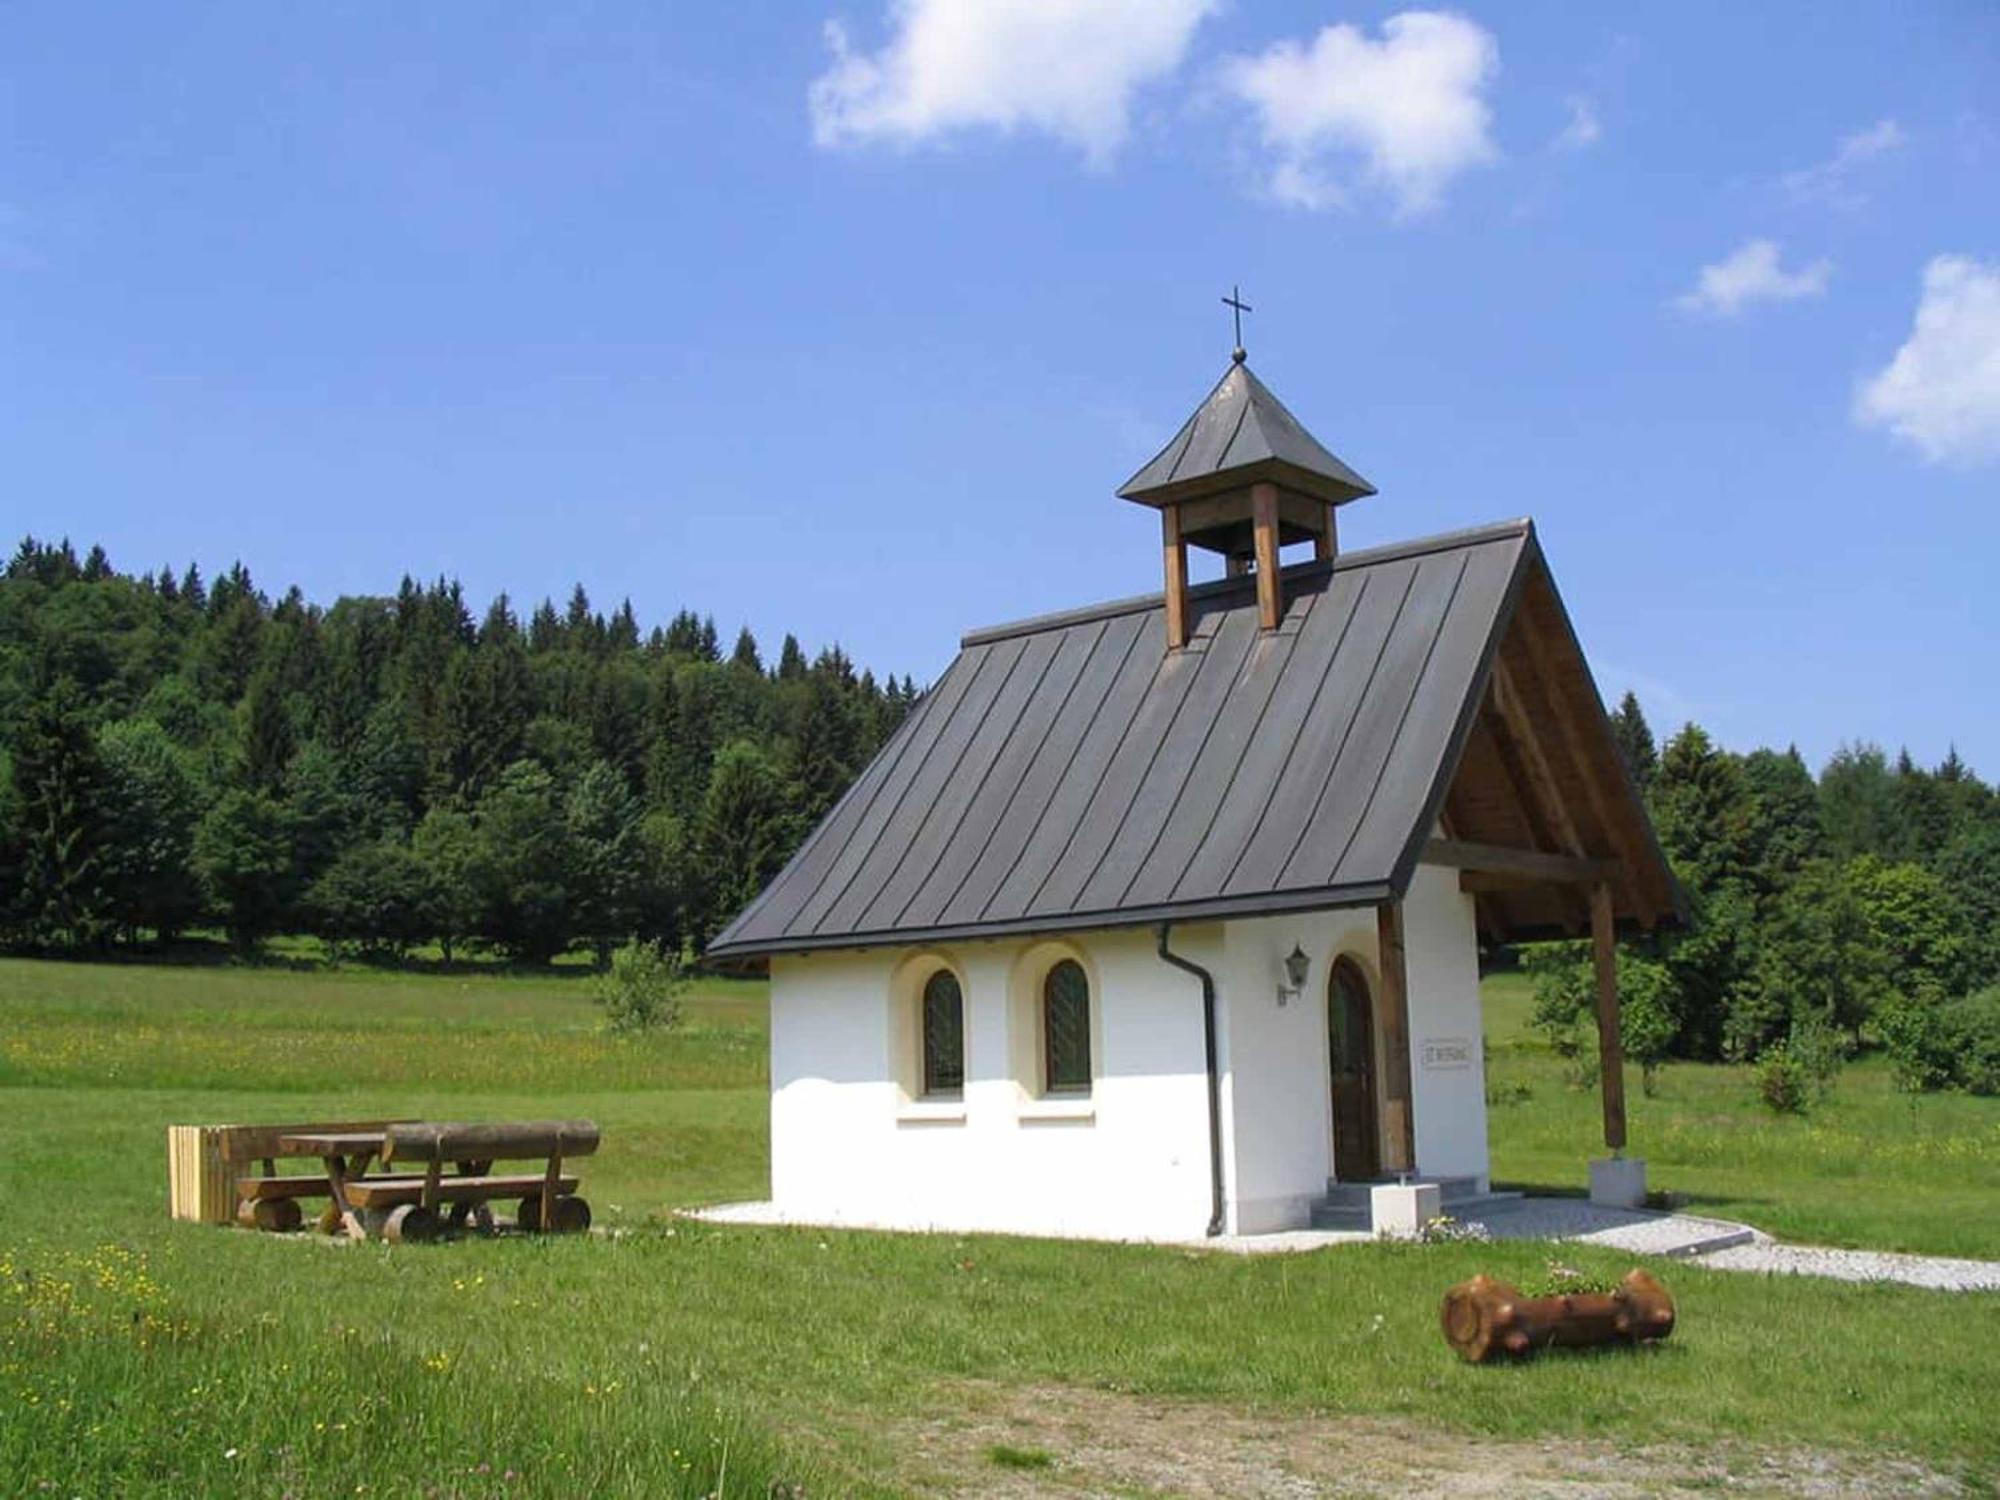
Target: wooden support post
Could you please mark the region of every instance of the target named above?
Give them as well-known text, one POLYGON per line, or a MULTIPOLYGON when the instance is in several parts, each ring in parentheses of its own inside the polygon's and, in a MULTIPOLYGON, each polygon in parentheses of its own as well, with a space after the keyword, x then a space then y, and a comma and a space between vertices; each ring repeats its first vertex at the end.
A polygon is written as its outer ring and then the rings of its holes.
POLYGON ((1268 481, 1252 485, 1252 513, 1260 623, 1264 630, 1277 630, 1282 617, 1283 608, 1279 558, 1279 530, 1276 486, 1268 481))
POLYGON ((1384 1169, 1401 1173, 1416 1171, 1410 1052, 1408 993, 1402 904, 1397 900, 1377 906, 1380 980, 1379 1018, 1386 1075, 1382 1092, 1383 1129, 1382 1152, 1384 1169))
POLYGON ((1605 1144, 1614 1152, 1622 1151, 1626 1143, 1626 1125, 1623 1065, 1612 892, 1609 882, 1600 882, 1592 887, 1590 903, 1600 1049, 1600 1078, 1605 1144))
POLYGON ((1325 508, 1325 528, 1323 533, 1315 537, 1315 561, 1331 561, 1337 554, 1337 508, 1329 503, 1325 508))
POLYGON ((1165 618, 1168 651, 1177 650, 1186 644, 1188 625, 1188 603, 1187 550, 1181 531, 1179 506, 1170 504, 1161 509, 1165 574, 1165 618))

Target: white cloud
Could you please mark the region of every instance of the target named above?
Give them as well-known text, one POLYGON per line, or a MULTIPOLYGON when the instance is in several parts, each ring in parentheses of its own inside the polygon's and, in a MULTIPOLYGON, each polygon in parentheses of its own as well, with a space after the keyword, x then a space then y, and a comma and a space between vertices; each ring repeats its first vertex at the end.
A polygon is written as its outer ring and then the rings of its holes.
POLYGON ((2000 262, 1982 262, 1963 256, 1939 255, 1928 263, 1912 332, 1888 365, 1859 388, 1855 403, 1855 418, 1865 425, 1884 426, 1933 461, 1971 463, 2000 459, 2000 262))
POLYGON ((1568 101, 1570 117, 1567 123, 1554 139, 1553 144, 1558 150, 1582 150, 1594 144, 1602 137, 1602 127, 1593 102, 1584 96, 1571 96, 1568 101))
POLYGON ((1823 258, 1790 272, 1781 267, 1779 246, 1770 239, 1749 240, 1722 261, 1702 267, 1696 287, 1676 299, 1676 305, 1687 311, 1726 317, 1734 315, 1753 302, 1784 301, 1820 296, 1825 292, 1832 270, 1831 262, 1823 258))
POLYGON ((1822 201, 1844 207, 1855 207, 1865 201, 1864 195, 1850 185, 1850 176, 1856 169, 1901 147, 1908 138, 1895 119, 1885 118, 1866 129, 1842 138, 1831 158, 1813 166, 1786 174, 1780 181, 1795 201, 1822 201))
POLYGON ((1256 56, 1236 56, 1223 63, 1224 87, 1257 111, 1262 141, 1273 157, 1266 186, 1279 200, 1314 209, 1341 205, 1350 194, 1336 163, 1340 157, 1359 157, 1361 179, 1387 191, 1403 214, 1433 209, 1453 177, 1498 155, 1488 133, 1492 113, 1482 93, 1498 71, 1498 46, 1492 34, 1468 19, 1449 13, 1409 10, 1384 21, 1379 42, 1348 23, 1324 27, 1309 44, 1283 40, 1256 56))
POLYGON ((872 53, 855 50, 838 21, 825 27, 833 64, 810 86, 809 103, 816 143, 828 147, 879 141, 913 144, 971 127, 1038 130, 1080 148, 1094 165, 1106 164, 1127 136, 1133 96, 1143 86, 1173 73, 1185 55, 1193 30, 1220 0, 892 0, 888 44, 872 53))

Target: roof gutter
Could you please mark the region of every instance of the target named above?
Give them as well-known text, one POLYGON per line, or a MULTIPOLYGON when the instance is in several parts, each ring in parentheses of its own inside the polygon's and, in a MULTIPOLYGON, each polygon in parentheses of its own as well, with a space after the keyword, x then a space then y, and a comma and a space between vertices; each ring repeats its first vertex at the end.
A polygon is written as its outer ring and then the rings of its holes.
POLYGON ((1211 1194, 1211 1216, 1205 1232, 1209 1238, 1222 1235, 1225 1219, 1221 1125, 1220 1084, 1218 1062, 1215 980, 1207 969, 1169 950, 1171 923, 1164 921, 1157 926, 1158 955, 1164 962, 1197 978, 1202 987, 1210 1156, 1211 1194))

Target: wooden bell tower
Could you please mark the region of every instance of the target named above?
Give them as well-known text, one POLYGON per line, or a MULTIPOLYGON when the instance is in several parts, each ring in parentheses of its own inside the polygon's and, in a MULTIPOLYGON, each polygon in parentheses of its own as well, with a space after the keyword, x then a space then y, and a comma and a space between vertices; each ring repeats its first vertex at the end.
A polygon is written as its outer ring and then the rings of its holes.
POLYGON ((1374 487, 1314 439, 1250 370, 1239 346, 1224 377, 1166 447, 1118 491, 1119 496, 1159 509, 1162 522, 1168 650, 1185 646, 1193 625, 1189 610, 1187 548, 1194 545, 1224 555, 1229 576, 1255 575, 1262 628, 1276 630, 1285 612, 1279 556, 1282 546, 1312 541, 1318 561, 1331 561, 1337 552, 1336 507, 1375 492, 1374 487))

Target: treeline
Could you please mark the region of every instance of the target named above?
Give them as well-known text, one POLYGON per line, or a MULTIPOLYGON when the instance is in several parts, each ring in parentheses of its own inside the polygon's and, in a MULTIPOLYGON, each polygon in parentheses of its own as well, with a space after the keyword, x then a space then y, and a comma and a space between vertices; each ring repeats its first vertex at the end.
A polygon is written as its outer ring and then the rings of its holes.
MULTIPOLYGON (((2000 1092, 2000 797, 1953 753, 1932 769, 1866 744, 1843 746, 1814 777, 1795 749, 1732 754, 1691 723, 1658 748, 1634 695, 1627 694, 1612 719, 1629 767, 1649 803, 1661 842, 1689 898, 1689 928, 1627 944, 1621 955, 1621 995, 1628 1052, 1647 1065, 1665 1058, 1752 1060, 1775 1052, 1819 1056, 1873 1045, 1886 1048, 1909 1086, 2000 1092)), ((1569 1037, 1585 1015, 1590 980, 1576 945, 1554 945, 1528 958, 1538 977, 1540 1020, 1557 1037, 1569 1037)))
POLYGON ((473 947, 532 964, 584 945, 602 955, 632 935, 695 949, 764 884, 918 697, 910 679, 878 681, 831 647, 810 660, 789 634, 772 664, 746 628, 725 654, 713 620, 685 611, 644 635, 628 601, 606 617, 578 586, 562 612, 545 600, 522 623, 504 594, 475 620, 455 582, 403 582, 393 597, 345 597, 322 609, 293 589, 273 601, 239 564, 210 584, 197 571, 120 574, 103 554, 25 540, 0 576, 0 942, 22 949, 83 951, 170 944, 193 929, 219 930, 245 949, 275 934, 315 933, 342 950, 388 958, 435 941, 449 958, 473 947))

